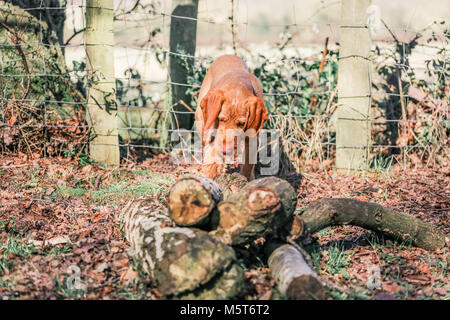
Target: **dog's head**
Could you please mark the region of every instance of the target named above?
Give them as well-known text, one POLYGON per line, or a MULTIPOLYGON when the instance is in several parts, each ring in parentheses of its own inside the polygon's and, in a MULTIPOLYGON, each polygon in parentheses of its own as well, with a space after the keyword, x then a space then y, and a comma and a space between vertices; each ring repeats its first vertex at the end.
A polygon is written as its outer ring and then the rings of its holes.
POLYGON ((263 127, 265 122, 268 118, 268 113, 265 107, 262 99, 252 95, 245 96, 235 95, 229 95, 226 97, 224 90, 210 90, 206 96, 202 100, 200 106, 202 110, 204 124, 203 129, 203 143, 206 144, 213 141, 220 145, 223 153, 227 153, 236 147, 234 138, 237 132, 241 132, 250 137, 255 137, 263 127), (208 135, 208 129, 217 129, 215 136, 208 135))

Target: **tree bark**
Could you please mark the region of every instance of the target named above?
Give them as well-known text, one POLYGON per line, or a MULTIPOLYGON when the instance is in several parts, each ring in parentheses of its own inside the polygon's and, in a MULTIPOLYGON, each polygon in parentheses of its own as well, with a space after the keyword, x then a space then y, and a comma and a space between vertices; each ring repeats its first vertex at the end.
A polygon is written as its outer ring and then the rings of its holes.
POLYGON ((441 248, 445 245, 445 236, 441 231, 430 224, 414 217, 399 213, 389 208, 384 207, 378 204, 349 199, 323 199, 311 203, 303 212, 300 216, 302 226, 297 226, 301 229, 300 233, 304 238, 329 226, 342 225, 352 225, 380 232, 390 237, 405 241, 411 240, 415 246, 428 250, 434 250, 441 248))
POLYGON ((232 245, 243 245, 248 244, 261 237, 265 237, 269 235, 281 237, 288 234, 291 228, 292 222, 292 214, 295 208, 296 199, 295 192, 290 184, 284 180, 274 177, 268 177, 251 181, 237 193, 230 193, 226 199, 218 204, 218 208, 220 215, 218 228, 211 232, 225 243, 232 245))
POLYGON ((234 194, 239 193, 248 183, 247 178, 239 173, 235 172, 234 173, 221 175, 215 178, 216 183, 218 184, 222 191, 223 197, 225 200, 229 198, 234 194))
POLYGON ((128 203, 121 213, 121 220, 123 224, 123 229, 132 249, 142 266, 143 270, 149 274, 163 295, 174 298, 193 298, 226 299, 233 297, 241 290, 244 279, 244 273, 241 267, 236 263, 234 250, 206 232, 195 228, 183 228, 177 227, 168 215, 167 209, 161 206, 158 201, 141 197, 128 203))
POLYGON ((184 59, 189 65, 193 65, 194 59, 183 55, 191 56, 195 55, 196 43, 197 24, 196 17, 197 19, 198 0, 172 0, 172 11, 170 31, 170 79, 172 83, 171 88, 171 101, 175 111, 182 112, 175 115, 179 128, 183 128, 188 130, 192 129, 193 121, 193 114, 188 113, 188 110, 178 101, 182 100, 189 106, 191 99, 186 93, 188 72, 182 63, 184 59))
POLYGON ((288 296, 290 298, 299 300, 326 299, 327 295, 325 290, 320 281, 318 276, 305 260, 301 252, 291 245, 287 244, 281 245, 282 244, 269 243, 267 245, 270 254, 268 259, 268 263, 272 276, 276 281, 278 290, 284 295, 288 296))

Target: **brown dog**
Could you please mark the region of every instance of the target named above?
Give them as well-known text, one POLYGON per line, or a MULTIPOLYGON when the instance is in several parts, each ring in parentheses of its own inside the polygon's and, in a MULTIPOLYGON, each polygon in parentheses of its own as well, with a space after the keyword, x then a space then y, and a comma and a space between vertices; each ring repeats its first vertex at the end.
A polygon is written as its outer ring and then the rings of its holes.
POLYGON ((250 180, 254 179, 254 166, 249 159, 257 154, 249 155, 249 138, 255 138, 268 118, 268 112, 264 105, 261 82, 255 76, 251 74, 243 61, 239 57, 231 55, 225 55, 216 59, 210 67, 203 81, 199 96, 199 106, 195 112, 196 127, 203 144, 203 161, 201 172, 212 179, 222 173, 225 167, 223 164, 225 155, 236 152, 236 132, 245 132, 245 161, 240 167, 240 172, 250 180), (211 129, 216 129, 215 136, 210 135, 211 129))

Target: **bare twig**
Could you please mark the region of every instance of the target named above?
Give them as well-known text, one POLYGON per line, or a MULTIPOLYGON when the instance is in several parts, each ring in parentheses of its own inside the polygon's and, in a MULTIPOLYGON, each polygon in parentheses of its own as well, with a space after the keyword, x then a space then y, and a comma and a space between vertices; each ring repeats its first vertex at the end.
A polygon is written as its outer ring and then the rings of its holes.
POLYGON ((123 12, 114 16, 114 20, 118 20, 119 17, 132 13, 139 5, 141 0, 136 0, 136 1, 133 7, 129 10, 125 12, 123 12))
POLYGON ((9 38, 12 41, 16 48, 22 60, 25 72, 27 76, 27 86, 24 94, 22 98, 22 100, 26 99, 29 93, 31 85, 31 79, 28 65, 26 57, 20 45, 19 44, 19 38, 16 32, 10 28, 2 22, 0 22, 0 23, 10 34, 9 38))
POLYGON ((328 52, 328 45, 329 37, 326 37, 325 42, 323 54, 319 69, 319 74, 318 79, 320 82, 320 73, 323 71, 327 54, 328 52))
POLYGON ((179 101, 179 103, 185 107, 185 108, 191 112, 194 112, 194 110, 187 105, 181 98, 179 101))
POLYGON ((82 29, 74 31, 74 32, 65 43, 64 45, 67 46, 71 40, 77 36, 79 34, 85 31, 86 29, 87 28, 82 28, 82 29))

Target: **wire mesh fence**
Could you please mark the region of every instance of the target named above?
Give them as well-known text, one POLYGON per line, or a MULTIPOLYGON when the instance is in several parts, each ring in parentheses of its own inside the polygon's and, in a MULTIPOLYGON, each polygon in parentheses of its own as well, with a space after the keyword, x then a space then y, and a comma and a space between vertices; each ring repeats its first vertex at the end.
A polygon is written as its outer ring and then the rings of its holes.
MULTIPOLYGON (((254 14, 255 4, 250 1, 215 1, 201 0, 195 17, 176 14, 168 1, 116 1, 114 8, 114 34, 115 88, 118 123, 110 123, 105 129, 118 129, 121 157, 137 161, 158 152, 181 152, 178 132, 181 117, 193 116, 201 83, 208 67, 215 58, 225 53, 236 54, 242 57, 263 85, 265 103, 270 115, 265 129, 280 136, 284 154, 298 169, 304 162, 330 166, 335 160, 337 111, 340 102, 337 87, 339 68, 340 15, 328 13, 339 12, 340 1, 332 1, 314 5, 314 10, 305 18, 297 15, 304 4, 294 0, 283 4, 292 15, 278 19, 254 14), (194 55, 171 47, 172 25, 177 20, 194 22, 197 29, 197 45, 194 55), (170 69, 171 57, 186 69, 185 82, 173 81, 170 69), (175 88, 180 88, 186 98, 182 101, 172 99, 175 88)), ((90 127, 86 115, 88 107, 87 92, 96 80, 87 70, 86 45, 86 1, 0 1, 1 110, 0 121, 1 152, 37 153, 46 156, 78 156, 88 154, 90 127)), ((450 123, 448 117, 449 72, 448 53, 450 39, 448 22, 436 13, 435 22, 418 29, 410 25, 388 25, 379 6, 373 5, 368 8, 365 27, 371 30, 372 43, 370 57, 370 113, 361 120, 370 123, 371 139, 367 147, 367 164, 376 167, 388 166, 395 161, 406 163, 442 163, 448 154, 450 123)), ((280 4, 269 3, 269 10, 277 11, 280 4)), ((186 131, 195 136, 195 128, 191 125, 186 131)), ((183 144, 181 148, 192 150, 193 146, 183 144)))

